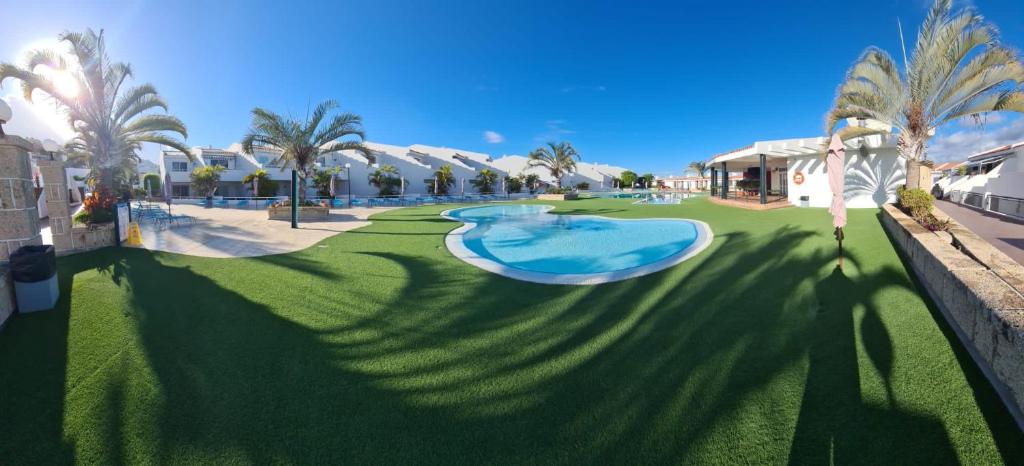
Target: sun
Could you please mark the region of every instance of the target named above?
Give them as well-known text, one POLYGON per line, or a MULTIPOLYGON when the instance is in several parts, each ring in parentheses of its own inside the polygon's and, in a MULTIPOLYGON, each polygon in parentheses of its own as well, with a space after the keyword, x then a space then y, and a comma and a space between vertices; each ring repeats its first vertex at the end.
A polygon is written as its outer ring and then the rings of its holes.
POLYGON ((79 90, 78 82, 76 80, 69 71, 61 70, 52 70, 47 73, 45 73, 55 88, 62 96, 72 98, 77 97, 79 90))
MULTIPOLYGON (((66 70, 55 69, 44 65, 39 65, 34 71, 46 77, 54 86, 56 91, 64 97, 77 97, 80 91, 78 83, 73 74, 66 70)), ((67 44, 54 39, 42 39, 25 44, 18 56, 26 56, 31 50, 50 50, 62 56, 62 57, 73 70, 78 63, 70 52, 67 44)))

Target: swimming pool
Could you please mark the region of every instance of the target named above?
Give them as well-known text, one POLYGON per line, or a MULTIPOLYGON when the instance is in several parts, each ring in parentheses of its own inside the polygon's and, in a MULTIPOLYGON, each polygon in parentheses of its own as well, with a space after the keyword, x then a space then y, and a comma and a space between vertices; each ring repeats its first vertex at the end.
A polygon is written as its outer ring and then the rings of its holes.
POLYGON ((706 248, 712 239, 711 231, 704 222, 679 219, 646 219, 628 220, 586 215, 559 215, 548 213, 554 207, 546 205, 504 204, 448 210, 441 214, 448 219, 466 223, 446 236, 446 245, 453 254, 466 262, 489 271, 512 278, 539 283, 558 284, 595 284, 616 281, 648 274, 677 264, 706 248))

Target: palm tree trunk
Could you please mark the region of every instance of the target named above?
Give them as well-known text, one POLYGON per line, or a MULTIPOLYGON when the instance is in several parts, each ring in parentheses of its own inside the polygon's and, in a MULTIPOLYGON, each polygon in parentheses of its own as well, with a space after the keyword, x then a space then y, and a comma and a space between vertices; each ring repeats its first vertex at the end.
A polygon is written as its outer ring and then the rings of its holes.
POLYGON ((100 173, 99 186, 96 188, 107 188, 112 194, 114 190, 114 178, 113 169, 109 167, 102 167, 100 169, 100 173))
POLYGON ((921 161, 924 155, 927 142, 927 138, 901 135, 897 145, 900 155, 904 157, 906 161, 906 189, 912 189, 921 188, 922 170, 922 165, 921 161))

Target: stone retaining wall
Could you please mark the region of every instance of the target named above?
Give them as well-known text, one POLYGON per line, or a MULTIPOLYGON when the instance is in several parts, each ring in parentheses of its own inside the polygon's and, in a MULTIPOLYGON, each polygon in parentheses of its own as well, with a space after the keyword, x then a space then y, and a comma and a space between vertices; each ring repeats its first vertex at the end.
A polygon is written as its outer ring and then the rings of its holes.
MULTIPOLYGON (((298 208, 299 221, 327 220, 329 216, 329 208, 325 207, 311 206, 303 206, 298 208)), ((280 206, 276 207, 272 206, 268 208, 268 219, 273 220, 291 220, 291 206, 280 206)))
POLYGON ((63 255, 87 251, 115 245, 116 239, 114 223, 100 224, 92 228, 84 226, 77 226, 71 229, 71 249, 60 251, 58 255, 63 255))
MULTIPOLYGON (((967 229, 953 221, 949 234, 930 232, 890 203, 883 206, 882 222, 921 282, 978 364, 1007 404, 1020 426, 1024 429, 1024 327, 1024 298, 1019 290, 1024 290, 1024 268, 967 229)), ((937 210, 936 217, 949 218, 937 210)))

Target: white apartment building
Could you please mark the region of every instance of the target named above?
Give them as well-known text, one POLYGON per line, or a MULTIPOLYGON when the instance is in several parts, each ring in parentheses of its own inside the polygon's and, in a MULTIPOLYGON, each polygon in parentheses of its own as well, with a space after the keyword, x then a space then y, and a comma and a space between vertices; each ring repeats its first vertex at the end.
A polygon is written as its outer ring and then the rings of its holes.
MULTIPOLYGON (((498 174, 498 191, 504 177, 533 173, 538 175, 545 184, 554 185, 555 181, 546 170, 540 167, 529 167, 527 157, 508 154, 496 160, 488 154, 452 148, 423 145, 399 146, 367 141, 363 144, 370 150, 373 160, 353 151, 346 151, 322 155, 317 162, 322 169, 338 169, 336 192, 338 196, 370 197, 378 195, 378 189, 369 183, 370 174, 383 165, 393 165, 406 182, 405 195, 427 195, 435 172, 445 165, 450 167, 457 183, 448 192, 474 194, 478 192, 471 182, 486 168, 498 174)), ((170 175, 172 192, 175 197, 199 197, 192 191, 190 174, 195 168, 207 165, 218 165, 224 167, 216 196, 231 197, 253 196, 251 185, 241 183, 243 177, 261 168, 265 170, 277 184, 277 195, 288 195, 290 188, 290 170, 283 170, 274 163, 279 154, 272 150, 261 150, 251 155, 242 154, 240 143, 226 149, 192 148, 193 162, 180 151, 167 150, 161 151, 160 174, 163 179, 170 175)), ((625 169, 610 165, 578 162, 576 170, 562 178, 562 186, 573 186, 586 181, 592 190, 609 190, 613 188, 613 178, 618 178, 625 169)))

